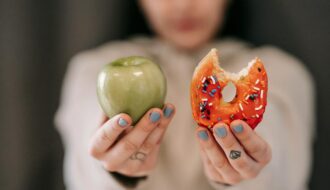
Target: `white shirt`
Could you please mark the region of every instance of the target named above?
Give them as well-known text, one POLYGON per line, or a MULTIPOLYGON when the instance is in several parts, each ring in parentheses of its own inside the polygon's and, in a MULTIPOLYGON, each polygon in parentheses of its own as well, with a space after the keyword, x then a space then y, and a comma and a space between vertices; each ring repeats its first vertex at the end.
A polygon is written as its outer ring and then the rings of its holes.
POLYGON ((229 39, 213 42, 196 52, 190 53, 177 50, 170 45, 155 39, 137 38, 128 41, 120 41, 108 43, 97 48, 80 53, 72 59, 65 77, 61 99, 61 104, 55 119, 56 125, 62 137, 65 148, 64 175, 67 188, 71 190, 107 190, 112 189, 116 190, 127 189, 122 186, 104 170, 99 162, 88 154, 88 144, 93 133, 99 127, 102 111, 97 101, 96 90, 97 75, 103 65, 123 56, 138 55, 149 57, 157 61, 166 75, 168 88, 166 101, 175 104, 177 112, 167 131, 161 147, 160 157, 156 168, 149 176, 147 180, 140 183, 136 189, 152 190, 185 189, 194 190, 209 189, 248 190, 306 190, 310 172, 312 143, 315 129, 314 120, 314 86, 310 75, 298 60, 278 49, 270 46, 255 48, 237 40, 229 39), (272 160, 255 179, 244 181, 235 186, 227 187, 210 182, 203 173, 202 164, 194 134, 195 123, 192 118, 190 104, 189 87, 194 69, 202 57, 213 47, 219 49, 221 66, 228 71, 237 71, 246 66, 248 62, 257 56, 262 59, 268 73, 269 83, 268 103, 263 120, 255 130, 271 145, 273 156, 272 160))

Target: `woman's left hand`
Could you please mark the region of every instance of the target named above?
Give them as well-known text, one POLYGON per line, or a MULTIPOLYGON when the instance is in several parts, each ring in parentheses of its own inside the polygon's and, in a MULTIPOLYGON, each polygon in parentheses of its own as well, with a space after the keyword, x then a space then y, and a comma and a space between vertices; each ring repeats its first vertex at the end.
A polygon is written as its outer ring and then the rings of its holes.
POLYGON ((242 180, 255 178, 259 173, 271 160, 271 149, 267 142, 251 129, 249 125, 240 120, 236 120, 231 123, 230 127, 227 125, 221 122, 215 125, 213 129, 213 133, 202 127, 197 127, 196 131, 196 135, 200 144, 200 150, 203 162, 205 172, 208 178, 216 182, 231 185, 241 182, 242 180))

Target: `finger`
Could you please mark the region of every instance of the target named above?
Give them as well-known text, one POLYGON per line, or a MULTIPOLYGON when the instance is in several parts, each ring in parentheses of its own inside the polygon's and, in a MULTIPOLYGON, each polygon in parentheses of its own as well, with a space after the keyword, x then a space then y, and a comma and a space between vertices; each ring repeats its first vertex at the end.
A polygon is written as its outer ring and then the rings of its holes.
POLYGON ((172 119, 175 114, 175 109, 174 105, 170 104, 166 104, 163 109, 163 116, 164 116, 160 121, 159 126, 154 129, 143 143, 139 151, 140 151, 148 155, 155 147, 160 145, 162 137, 163 137, 168 126, 172 119))
POLYGON ((167 103, 163 108, 163 114, 164 116, 162 120, 161 121, 159 129, 164 131, 158 140, 157 142, 156 140, 156 144, 160 145, 161 142, 167 128, 175 115, 176 111, 175 106, 173 104, 167 103))
POLYGON ((163 109, 163 113, 164 117, 160 120, 159 126, 154 129, 148 136, 141 146, 139 150, 136 152, 130 157, 129 157, 127 161, 130 161, 135 160, 135 162, 131 163, 130 163, 132 170, 134 170, 139 171, 142 164, 140 163, 144 163, 149 156, 150 158, 150 154, 155 148, 160 146, 161 140, 170 122, 174 115, 175 111, 175 107, 171 104, 166 104, 163 109))
POLYGON ((214 136, 216 140, 222 148, 226 155, 228 160, 233 168, 237 171, 245 178, 251 178, 255 177, 258 173, 260 169, 258 164, 251 157, 246 154, 243 148, 236 139, 227 125, 223 123, 218 123, 213 127, 214 136))
POLYGON ((145 174, 150 172, 155 168, 159 153, 160 149, 160 146, 156 146, 149 154, 146 159, 144 163, 145 164, 142 164, 138 173, 140 175, 145 174))
POLYGON ((241 179, 241 178, 238 172, 234 170, 234 169, 230 164, 227 159, 225 155, 212 136, 208 130, 204 128, 200 127, 198 127, 196 131, 196 134, 199 140, 200 145, 202 149, 206 154, 208 158, 211 162, 213 166, 228 183, 233 184, 234 184, 238 183, 241 179))
POLYGON ((92 138, 90 144, 89 151, 91 155, 97 158, 99 157, 106 152, 111 145, 115 142, 118 137, 131 123, 131 118, 126 114, 119 114, 104 123, 96 132, 92 138))
POLYGON ((120 135, 123 136, 124 136, 130 133, 134 128, 134 126, 130 126, 126 127, 126 128, 122 134, 120 135))
POLYGON ((136 163, 138 162, 134 161, 129 161, 129 160, 123 163, 119 170, 119 172, 125 175, 134 177, 145 176, 149 174, 155 167, 157 158, 158 158, 159 146, 152 150, 152 152, 146 158, 145 162, 137 165, 136 163))
POLYGON ((100 126, 102 126, 105 122, 109 120, 109 117, 104 114, 103 114, 101 119, 100 126))
POLYGON ((163 111, 158 108, 154 108, 150 109, 130 132, 116 143, 105 156, 105 158, 104 159, 111 163, 112 166, 117 166, 121 164, 134 154, 135 152, 139 150, 142 144, 150 133, 154 130, 156 126, 158 126, 160 121, 162 117, 162 112, 163 111))
POLYGON ((268 163, 271 159, 271 152, 270 147, 267 142, 262 139, 256 132, 251 129, 249 125, 244 122, 239 120, 236 120, 231 123, 231 128, 235 136, 239 141, 244 148, 247 153, 255 160, 260 163, 264 165, 268 163))
POLYGON ((202 159, 204 171, 207 177, 211 180, 217 182, 223 182, 223 178, 219 172, 213 167, 212 163, 206 155, 206 153, 201 149, 200 148, 200 152, 202 159))

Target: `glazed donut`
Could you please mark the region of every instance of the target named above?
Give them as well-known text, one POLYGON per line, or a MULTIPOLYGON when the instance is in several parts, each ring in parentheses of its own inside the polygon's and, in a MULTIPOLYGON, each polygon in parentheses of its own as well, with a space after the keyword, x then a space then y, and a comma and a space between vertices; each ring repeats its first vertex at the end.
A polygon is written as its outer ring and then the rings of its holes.
POLYGON ((261 122, 267 103, 268 80, 266 71, 263 64, 259 58, 256 58, 249 63, 247 67, 243 69, 238 73, 230 73, 222 69, 219 65, 218 56, 218 52, 216 49, 212 49, 201 61, 195 69, 191 83, 190 94, 193 117, 199 126, 211 128, 217 123, 221 121, 229 125, 234 120, 242 120, 249 124, 252 129, 253 129, 261 122), (236 88, 236 95, 230 102, 226 102, 223 98, 222 91, 229 82, 232 82, 236 88))

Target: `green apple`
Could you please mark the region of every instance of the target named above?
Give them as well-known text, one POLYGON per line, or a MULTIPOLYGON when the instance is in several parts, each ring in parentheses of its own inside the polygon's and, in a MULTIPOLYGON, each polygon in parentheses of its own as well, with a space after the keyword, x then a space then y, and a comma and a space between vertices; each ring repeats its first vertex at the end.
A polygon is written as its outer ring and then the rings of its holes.
POLYGON ((104 66, 98 75, 97 90, 98 99, 101 106, 106 115, 110 118, 119 113, 126 113, 131 116, 134 125, 149 109, 155 107, 162 108, 163 106, 166 94, 166 79, 160 67, 152 61, 144 57, 136 56, 132 56, 130 57, 121 58, 104 66))

